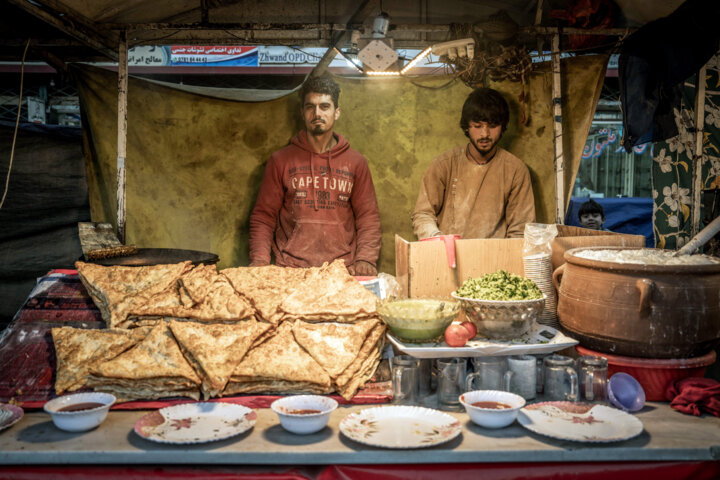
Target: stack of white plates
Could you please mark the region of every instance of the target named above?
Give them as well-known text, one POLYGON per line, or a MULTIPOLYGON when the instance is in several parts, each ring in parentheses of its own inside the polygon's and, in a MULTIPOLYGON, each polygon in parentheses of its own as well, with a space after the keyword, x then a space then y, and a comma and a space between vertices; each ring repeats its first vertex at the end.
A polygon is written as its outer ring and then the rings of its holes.
POLYGON ((552 277, 553 272, 550 254, 537 254, 523 257, 524 271, 526 277, 534 281, 538 286, 545 296, 545 306, 543 310, 540 314, 537 321, 542 324, 557 328, 559 327, 559 322, 557 316, 557 295, 553 284, 552 277))

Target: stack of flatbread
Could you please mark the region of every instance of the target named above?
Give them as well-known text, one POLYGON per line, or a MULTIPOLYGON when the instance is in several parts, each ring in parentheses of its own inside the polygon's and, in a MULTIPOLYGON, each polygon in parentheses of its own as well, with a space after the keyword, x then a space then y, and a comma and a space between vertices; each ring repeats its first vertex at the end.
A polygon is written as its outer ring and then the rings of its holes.
POLYGON ((217 272, 215 265, 194 266, 189 262, 173 265, 135 267, 117 266, 108 267, 76 261, 79 277, 100 310, 103 318, 109 327, 129 328, 146 325, 153 325, 163 317, 190 319, 195 321, 216 323, 240 321, 252 317, 256 311, 244 295, 235 290, 226 277, 217 272))
POLYGON ((55 387, 56 393, 60 395, 67 391, 71 392, 83 388, 86 384, 91 367, 112 359, 134 346, 148 334, 149 328, 140 328, 132 330, 120 329, 81 329, 69 327, 53 328, 51 332, 56 353, 56 378, 55 387))
POLYGON ((80 277, 98 306, 109 327, 142 327, 140 333, 122 335, 123 330, 108 328, 103 356, 99 348, 89 347, 82 354, 74 353, 69 346, 83 343, 81 332, 73 341, 69 332, 57 328, 58 392, 88 386, 98 390, 111 392, 124 399, 157 398, 182 395, 198 398, 200 394, 207 398, 245 393, 328 393, 334 391, 349 399, 371 378, 379 362, 384 342, 385 325, 378 318, 375 307, 377 298, 349 275, 341 260, 320 267, 297 269, 272 266, 231 268, 218 272, 214 266, 194 266, 188 263, 150 267, 106 267, 80 262, 76 263, 80 277))
POLYGON ((75 264, 81 281, 88 291, 94 302, 99 309, 103 319, 109 328, 125 328, 132 326, 128 321, 128 317, 133 310, 147 304, 148 298, 168 289, 175 288, 180 277, 194 268, 190 261, 177 264, 135 267, 119 266, 106 267, 89 263, 79 262, 75 264))

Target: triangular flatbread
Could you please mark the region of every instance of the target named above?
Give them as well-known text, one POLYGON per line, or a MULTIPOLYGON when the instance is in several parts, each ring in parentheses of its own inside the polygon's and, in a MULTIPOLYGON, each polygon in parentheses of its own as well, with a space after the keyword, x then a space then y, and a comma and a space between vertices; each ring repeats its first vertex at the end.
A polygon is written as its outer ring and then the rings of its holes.
POLYGON ((172 333, 164 321, 152 328, 143 341, 124 353, 91 369, 88 385, 102 392, 107 387, 114 388, 131 387, 125 398, 132 395, 136 398, 159 398, 176 395, 181 392, 199 400, 199 387, 201 381, 182 353, 172 333))
POLYGON ((279 309, 286 314, 285 319, 300 319, 308 321, 326 321, 349 322, 375 315, 378 298, 358 282, 348 273, 342 260, 336 260, 329 265, 325 265, 314 272, 286 298, 282 302, 279 309))
POLYGON ((101 312, 103 318, 109 328, 118 326, 125 322, 129 311, 138 300, 164 290, 177 282, 181 275, 193 269, 192 263, 188 261, 176 264, 132 267, 126 266, 112 266, 108 267, 77 261, 75 265, 82 283, 86 288, 101 312))
POLYGON ((219 273, 228 279, 235 290, 248 298, 255 308, 257 316, 265 321, 277 324, 285 314, 278 309, 282 301, 317 268, 300 268, 280 267, 272 265, 259 267, 241 267, 224 269, 219 273))
POLYGON ((258 346, 250 350, 234 371, 232 377, 250 377, 258 380, 262 379, 281 380, 312 383, 324 387, 330 387, 331 379, 324 369, 306 352, 297 344, 292 333, 292 323, 283 323, 278 327, 274 336, 258 346))
POLYGON ((252 317, 255 312, 254 308, 244 296, 235 291, 227 278, 217 272, 215 265, 201 265, 181 276, 176 283, 163 290, 136 302, 130 312, 129 317, 133 319, 149 317, 153 318, 168 317, 185 318, 205 322, 221 322, 238 321, 252 317))
POLYGON ((70 327, 52 328, 51 332, 56 354, 56 373, 55 390, 57 395, 61 395, 66 391, 75 391, 85 386, 90 367, 113 358, 130 348, 143 339, 149 329, 126 330, 122 329, 82 329, 70 327))
POLYGON ((363 373, 362 369, 367 359, 374 350, 381 349, 384 342, 384 336, 386 328, 383 323, 378 321, 366 338, 361 349, 356 358, 340 376, 334 380, 338 387, 342 387, 351 381, 353 377, 363 373))
POLYGON ((358 389, 363 387, 367 381, 371 379, 375 372, 381 360, 382 349, 384 345, 383 337, 373 347, 368 355, 363 360, 355 374, 350 378, 348 382, 342 385, 336 385, 337 392, 345 399, 350 400, 356 394, 358 389))
POLYGON ((296 340, 326 371, 334 379, 344 372, 349 365, 356 359, 369 333, 378 323, 378 319, 368 319, 349 324, 330 322, 310 323, 302 321, 296 321, 293 327, 293 333, 296 340))
POLYGON ((169 321, 169 326, 181 349, 187 359, 202 379, 202 392, 206 399, 219 395, 225 387, 235 368, 244 357, 256 338, 270 328, 271 324, 261 323, 253 319, 236 324, 204 324, 187 321, 169 321))

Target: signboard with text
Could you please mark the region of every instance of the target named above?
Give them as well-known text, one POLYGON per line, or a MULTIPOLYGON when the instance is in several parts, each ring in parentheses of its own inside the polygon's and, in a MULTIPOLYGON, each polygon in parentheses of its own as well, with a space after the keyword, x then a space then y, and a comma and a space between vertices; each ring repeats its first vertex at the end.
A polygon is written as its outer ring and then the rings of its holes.
POLYGON ((176 66, 258 66, 258 47, 254 46, 172 46, 170 49, 170 57, 171 65, 176 66))

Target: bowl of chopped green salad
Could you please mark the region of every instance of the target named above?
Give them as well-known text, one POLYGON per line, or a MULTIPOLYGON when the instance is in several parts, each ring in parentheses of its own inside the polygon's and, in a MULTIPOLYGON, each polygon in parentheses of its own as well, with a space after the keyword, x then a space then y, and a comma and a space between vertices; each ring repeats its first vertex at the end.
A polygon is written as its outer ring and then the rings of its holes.
POLYGON ((401 341, 413 343, 420 343, 429 342, 439 339, 443 335, 445 330, 460 313, 460 303, 449 299, 413 298, 389 298, 378 302, 377 311, 380 317, 388 327, 393 335, 401 341))
POLYGON ((479 335, 490 339, 505 340, 515 339, 524 335, 531 329, 538 316, 543 310, 545 303, 544 295, 540 289, 532 280, 503 270, 488 274, 479 277, 467 279, 451 296, 459 301, 466 316, 476 325, 479 335))

